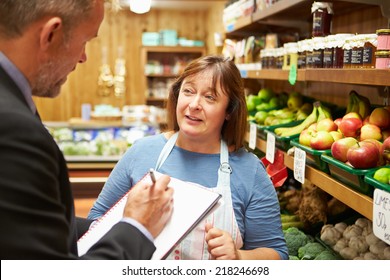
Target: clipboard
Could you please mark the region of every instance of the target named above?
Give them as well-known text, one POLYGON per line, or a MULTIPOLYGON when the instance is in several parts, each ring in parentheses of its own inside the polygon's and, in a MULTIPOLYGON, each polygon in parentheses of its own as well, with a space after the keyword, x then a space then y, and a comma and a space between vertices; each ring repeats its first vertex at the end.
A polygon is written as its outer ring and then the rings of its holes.
MULTIPOLYGON (((190 182, 186 182, 172 177, 168 186, 174 189, 173 200, 173 211, 172 216, 163 230, 155 239, 154 243, 156 250, 152 256, 152 260, 165 259, 178 244, 203 220, 221 204, 221 195, 205 187, 190 182)), ((122 219, 124 209, 130 189, 126 194, 105 213, 102 217, 95 221, 89 229, 77 242, 79 256, 83 255, 97 242, 118 222, 122 219)), ((155 175, 157 179, 163 174, 155 171, 155 175)), ((151 181, 149 174, 142 179, 151 181)))

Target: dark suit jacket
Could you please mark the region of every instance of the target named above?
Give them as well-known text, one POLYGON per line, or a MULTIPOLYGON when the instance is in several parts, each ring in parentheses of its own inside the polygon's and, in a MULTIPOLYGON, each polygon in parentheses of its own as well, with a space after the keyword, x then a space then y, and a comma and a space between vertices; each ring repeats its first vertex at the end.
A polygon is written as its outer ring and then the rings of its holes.
MULTIPOLYGON (((0 259, 73 259, 78 258, 77 249, 77 227, 71 190, 66 163, 62 154, 57 145, 38 117, 32 113, 20 90, 0 66, 0 218, 0 259)), ((136 228, 121 221, 82 257, 86 259, 150 259, 155 249, 154 245, 136 228)))

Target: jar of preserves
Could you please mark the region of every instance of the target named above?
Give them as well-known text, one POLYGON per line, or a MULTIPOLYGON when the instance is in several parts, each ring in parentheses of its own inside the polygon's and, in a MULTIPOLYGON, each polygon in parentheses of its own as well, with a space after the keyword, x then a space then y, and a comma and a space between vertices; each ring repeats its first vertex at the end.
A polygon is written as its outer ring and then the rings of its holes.
POLYGON ((313 15, 312 37, 325 36, 331 34, 330 30, 333 13, 333 4, 328 2, 314 2, 312 5, 311 12, 313 15))
POLYGON ((307 39, 306 44, 306 69, 309 69, 313 67, 312 59, 313 45, 313 39, 307 39))
POLYGON ((329 35, 324 38, 324 42, 323 61, 323 68, 332 68, 333 66, 333 57, 334 47, 335 43, 336 35, 329 35))
POLYGON ((363 56, 364 44, 365 40, 364 38, 365 34, 361 34, 353 37, 350 42, 351 42, 351 68, 361 68, 363 65, 363 56))
POLYGON ((375 52, 376 60, 375 68, 380 69, 390 69, 390 51, 386 50, 382 50, 375 52))
POLYGON ((346 39, 344 44, 343 45, 343 68, 351 68, 351 60, 352 46, 352 42, 351 38, 354 38, 352 37, 346 39))
POLYGON ((284 57, 285 51, 283 47, 278 47, 280 48, 276 48, 275 51, 277 57, 276 62, 276 69, 282 69, 284 60, 284 57))
POLYGON ((390 50, 390 29, 378 29, 376 32, 377 36, 378 34, 378 38, 377 49, 380 50, 390 50))
POLYGON ((354 36, 351 34, 345 33, 347 34, 341 33, 335 35, 334 45, 333 54, 333 68, 343 68, 344 53, 344 49, 343 48, 347 38, 354 36))
POLYGON ((323 68, 323 61, 324 43, 324 37, 314 37, 313 40, 312 62, 312 68, 323 68))
POLYGON ((363 68, 375 68, 375 64, 376 60, 375 53, 377 49, 377 34, 367 34, 364 40, 363 61, 363 68))
POLYGON ((296 42, 298 43, 298 59, 297 63, 298 69, 305 69, 306 67, 306 63, 307 45, 307 39, 296 42))
POLYGON ((298 56, 298 44, 295 42, 291 42, 289 43, 285 43, 283 46, 285 50, 284 61, 282 69, 285 70, 289 70, 292 64, 293 65, 297 66, 298 56))

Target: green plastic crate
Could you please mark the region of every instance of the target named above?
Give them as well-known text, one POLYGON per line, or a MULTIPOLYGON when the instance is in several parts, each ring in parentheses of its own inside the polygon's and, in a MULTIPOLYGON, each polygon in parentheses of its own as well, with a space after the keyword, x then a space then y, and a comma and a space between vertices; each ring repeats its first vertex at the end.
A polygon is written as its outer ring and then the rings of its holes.
MULTIPOLYGON (((374 174, 376 170, 374 171, 372 171, 366 174, 364 178, 365 182, 374 187, 375 188, 377 188, 386 191, 390 193, 390 184, 386 184, 379 181, 373 178, 374 174)), ((382 166, 385 167, 390 167, 390 166, 382 166)))
POLYGON ((365 181, 364 177, 370 172, 376 171, 379 167, 368 169, 357 169, 347 164, 335 159, 329 154, 324 154, 320 156, 322 160, 328 163, 329 170, 331 176, 348 186, 357 191, 372 197, 374 188, 369 184, 365 181))
POLYGON ((293 139, 298 139, 300 134, 296 134, 291 136, 286 137, 282 137, 274 134, 274 132, 275 128, 272 129, 268 130, 269 129, 264 130, 265 135, 267 135, 269 133, 273 133, 275 136, 275 146, 280 149, 284 151, 286 151, 291 148, 291 143, 289 142, 293 139))
POLYGON ((320 170, 328 174, 330 174, 328 163, 322 160, 321 159, 321 155, 328 153, 329 154, 330 153, 330 149, 326 150, 319 150, 313 149, 307 146, 303 145, 299 143, 299 138, 297 138, 290 141, 291 145, 296 147, 306 152, 306 163, 311 166, 320 170))
POLYGON ((297 120, 299 121, 294 121, 287 123, 275 125, 269 126, 261 125, 257 125, 257 133, 260 138, 265 140, 266 138, 266 129, 267 131, 271 131, 273 132, 276 128, 283 127, 293 127, 303 122, 303 120, 297 120))

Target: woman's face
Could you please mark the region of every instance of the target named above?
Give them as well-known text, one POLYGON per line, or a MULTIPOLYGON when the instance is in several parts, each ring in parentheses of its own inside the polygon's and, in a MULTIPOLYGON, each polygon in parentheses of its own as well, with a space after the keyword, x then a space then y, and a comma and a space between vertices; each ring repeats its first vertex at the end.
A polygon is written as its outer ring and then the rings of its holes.
POLYGON ((212 91, 212 83, 213 73, 210 69, 192 76, 188 77, 183 81, 180 89, 176 111, 178 124, 180 129, 180 132, 185 134, 188 137, 197 140, 214 140, 219 141, 223 124, 227 116, 226 112, 229 102, 229 98, 224 94, 223 94, 219 84, 217 83, 216 93, 212 91))

